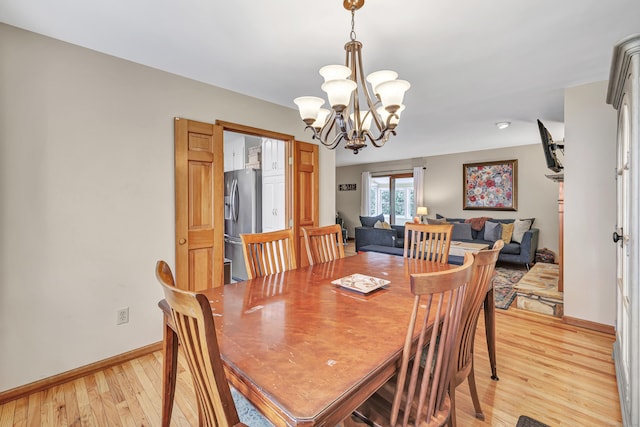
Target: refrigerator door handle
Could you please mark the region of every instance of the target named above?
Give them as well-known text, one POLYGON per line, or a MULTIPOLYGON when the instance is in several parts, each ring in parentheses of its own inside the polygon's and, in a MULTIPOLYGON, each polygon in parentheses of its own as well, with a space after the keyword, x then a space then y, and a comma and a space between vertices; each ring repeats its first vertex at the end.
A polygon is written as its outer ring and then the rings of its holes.
POLYGON ((235 245, 242 245, 242 242, 240 238, 238 237, 234 237, 230 235, 225 233, 224 235, 224 239, 225 243, 227 243, 235 245))
POLYGON ((239 198, 238 183, 237 179, 234 179, 232 184, 231 195, 231 215, 234 222, 237 222, 239 213, 238 210, 239 198))
POLYGON ((235 186, 235 177, 231 182, 231 186, 229 196, 229 200, 230 218, 233 222, 234 219, 233 217, 234 207, 234 202, 235 190, 234 192, 235 186))

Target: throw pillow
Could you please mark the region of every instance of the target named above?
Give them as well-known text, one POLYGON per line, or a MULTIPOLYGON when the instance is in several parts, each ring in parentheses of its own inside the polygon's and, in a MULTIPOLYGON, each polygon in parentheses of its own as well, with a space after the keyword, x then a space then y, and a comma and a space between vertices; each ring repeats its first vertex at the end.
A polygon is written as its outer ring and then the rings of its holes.
POLYGON ((512 239, 512 235, 514 230, 514 223, 502 223, 502 240, 504 241, 505 245, 510 243, 512 239))
POLYGON ((514 242, 521 243, 524 233, 531 228, 532 220, 529 219, 525 220, 514 220, 514 228, 512 238, 511 240, 514 242))
POLYGON ((501 239, 502 235, 502 224, 497 222, 486 221, 484 227, 485 227, 484 234, 484 240, 494 242, 501 239))
POLYGON ((464 223, 465 221, 465 219, 461 218, 446 218, 445 221, 449 223, 464 223))
POLYGON ((529 220, 531 221, 531 223, 530 227, 532 227, 535 221, 535 218, 522 218, 524 219, 520 219, 524 221, 529 220))
POLYGON ((374 227, 375 223, 378 221, 384 222, 384 214, 380 214, 376 216, 360 216, 360 221, 362 226, 365 227, 374 227))
POLYGON ((440 219, 443 220, 448 223, 463 222, 465 222, 465 219, 459 218, 447 218, 443 216, 440 214, 436 213, 436 219, 440 219))
POLYGON ((427 218, 427 224, 446 224, 446 220, 444 218, 440 219, 437 219, 427 218))
POLYGON ((387 222, 383 221, 378 221, 374 224, 374 228, 389 229, 393 228, 387 222))
POLYGON ((467 223, 453 223, 453 228, 451 238, 451 240, 472 240, 471 224, 467 223))

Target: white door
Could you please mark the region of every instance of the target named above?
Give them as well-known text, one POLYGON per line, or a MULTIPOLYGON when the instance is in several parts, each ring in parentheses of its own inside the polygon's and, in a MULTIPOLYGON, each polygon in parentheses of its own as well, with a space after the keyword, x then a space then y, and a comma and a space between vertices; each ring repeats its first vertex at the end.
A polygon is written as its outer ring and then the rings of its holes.
POLYGON ((285 148, 284 141, 280 140, 273 140, 273 148, 275 165, 274 166, 276 175, 284 175, 285 171, 285 148))
POLYGON ((284 174, 274 176, 275 180, 274 211, 274 226, 276 230, 281 230, 287 228, 285 225, 285 182, 285 178, 284 174))
POLYGON ((619 386, 624 389, 623 397, 628 400, 631 396, 630 389, 632 348, 631 327, 630 269, 631 265, 630 225, 631 167, 630 118, 628 101, 625 96, 620 107, 618 118, 617 157, 617 220, 616 231, 612 237, 617 244, 617 279, 616 288, 617 298, 616 343, 618 355, 618 370, 619 386))
POLYGON ((263 176, 262 185, 262 231, 265 232, 274 231, 274 199, 276 190, 274 181, 269 175, 263 176))
POLYGON ((624 426, 640 426, 640 253, 638 245, 640 238, 640 150, 640 35, 632 35, 620 41, 614 48, 607 100, 618 112, 617 159, 617 223, 613 238, 617 245, 616 310, 616 340, 614 344, 614 356, 623 422, 624 426))
POLYGON ((278 176, 267 176, 263 177, 262 210, 262 231, 265 232, 285 229, 285 180, 283 174, 278 176))
POLYGON ((226 132, 225 130, 224 134, 224 172, 243 169, 245 168, 245 144, 244 135, 233 132, 226 132))
POLYGON ((270 138, 263 138, 262 143, 262 154, 263 162, 262 166, 263 170, 263 176, 280 175, 284 175, 285 171, 285 146, 284 141, 270 138))
POLYGON ((263 198, 263 232, 281 230, 285 228, 286 217, 285 198, 285 144, 283 140, 268 138, 262 138, 263 198))

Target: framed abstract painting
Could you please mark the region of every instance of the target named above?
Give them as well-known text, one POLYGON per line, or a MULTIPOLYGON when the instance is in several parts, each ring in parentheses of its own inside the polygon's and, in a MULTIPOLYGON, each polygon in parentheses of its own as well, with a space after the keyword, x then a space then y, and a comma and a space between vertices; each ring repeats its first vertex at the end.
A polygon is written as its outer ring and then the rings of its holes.
POLYGON ((463 210, 517 210, 517 160, 506 160, 502 161, 471 163, 463 164, 463 210))

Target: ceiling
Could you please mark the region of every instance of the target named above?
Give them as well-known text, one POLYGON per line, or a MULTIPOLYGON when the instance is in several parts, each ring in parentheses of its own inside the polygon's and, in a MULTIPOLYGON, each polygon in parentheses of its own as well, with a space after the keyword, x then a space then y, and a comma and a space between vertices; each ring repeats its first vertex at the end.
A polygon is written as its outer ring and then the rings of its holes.
MULTIPOLYGON (((338 146, 336 160, 338 166, 538 143, 539 138, 535 120, 540 118, 556 140, 564 138, 563 93, 567 87, 608 79, 613 44, 627 35, 640 32, 640 1, 636 0, 385 0, 370 0, 356 13, 355 28, 358 40, 362 42, 365 74, 381 69, 392 69, 413 85, 404 98, 406 106, 396 135, 382 148, 368 147, 356 155, 338 146), (498 131, 495 122, 510 121, 511 127, 498 131)), ((351 14, 343 8, 341 0, 246 0, 230 1, 208 0, 114 0, 104 1, 74 0, 0 0, 0 21, 41 34, 295 109, 292 99, 302 95, 323 96, 318 69, 325 64, 344 63, 344 44, 349 38, 351 14)))

